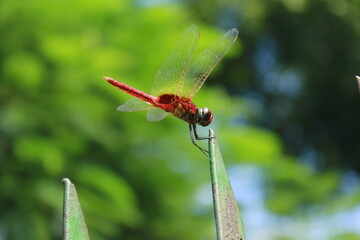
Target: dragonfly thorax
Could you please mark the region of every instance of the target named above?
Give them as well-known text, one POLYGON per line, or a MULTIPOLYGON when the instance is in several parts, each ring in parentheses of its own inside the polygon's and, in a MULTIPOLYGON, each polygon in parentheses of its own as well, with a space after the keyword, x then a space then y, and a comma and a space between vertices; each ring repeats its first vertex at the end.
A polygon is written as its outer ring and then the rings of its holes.
POLYGON ((197 114, 198 124, 202 126, 208 126, 211 122, 213 118, 213 116, 211 112, 208 108, 198 108, 197 110, 197 114))

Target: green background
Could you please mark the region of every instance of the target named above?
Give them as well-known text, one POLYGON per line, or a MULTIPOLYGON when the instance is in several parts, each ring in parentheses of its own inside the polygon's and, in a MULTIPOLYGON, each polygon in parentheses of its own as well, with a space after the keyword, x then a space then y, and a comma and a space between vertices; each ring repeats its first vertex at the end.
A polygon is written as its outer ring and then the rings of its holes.
POLYGON ((129 96, 108 84, 102 77, 109 76, 148 93, 156 71, 187 27, 193 24, 198 25, 201 33, 198 49, 202 50, 229 28, 239 28, 239 38, 193 100, 200 107, 209 107, 216 117, 211 126, 215 131, 241 209, 248 239, 360 239, 359 228, 354 225, 360 217, 359 173, 360 169, 360 128, 359 95, 355 75, 360 73, 360 1, 308 0, 145 1, 107 0, 100 1, 66 0, 2 0, 0 7, 0 239, 61 239, 62 203, 63 187, 60 180, 66 176, 76 185, 91 239, 195 239, 215 239, 215 233, 209 181, 209 164, 202 154, 190 142, 187 124, 172 117, 156 123, 146 121, 145 112, 127 113, 117 112, 116 107, 128 100, 129 96))

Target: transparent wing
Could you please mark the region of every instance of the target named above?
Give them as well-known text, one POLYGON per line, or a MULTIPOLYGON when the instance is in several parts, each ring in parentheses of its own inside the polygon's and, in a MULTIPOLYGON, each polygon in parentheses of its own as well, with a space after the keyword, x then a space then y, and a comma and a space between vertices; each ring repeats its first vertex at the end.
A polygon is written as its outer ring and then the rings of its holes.
POLYGON ((152 96, 160 96, 164 94, 174 94, 178 95, 181 91, 183 84, 184 86, 185 77, 187 73, 195 48, 196 48, 199 36, 199 31, 196 25, 192 25, 186 30, 184 34, 180 40, 175 46, 167 59, 161 66, 156 74, 151 92, 152 96))
POLYGON ((182 89, 181 93, 179 95, 184 97, 191 98, 194 96, 201 87, 211 72, 214 68, 227 52, 236 40, 238 33, 238 31, 235 27, 224 34, 215 42, 208 48, 201 53, 194 61, 189 68, 182 89))
POLYGON ((147 113, 147 120, 150 121, 159 121, 166 117, 169 113, 163 110, 158 108, 153 108, 155 109, 150 109, 147 113))
POLYGON ((116 109, 119 111, 128 112, 132 112, 146 110, 156 108, 150 104, 149 104, 144 101, 134 97, 129 100, 122 105, 121 105, 116 109))

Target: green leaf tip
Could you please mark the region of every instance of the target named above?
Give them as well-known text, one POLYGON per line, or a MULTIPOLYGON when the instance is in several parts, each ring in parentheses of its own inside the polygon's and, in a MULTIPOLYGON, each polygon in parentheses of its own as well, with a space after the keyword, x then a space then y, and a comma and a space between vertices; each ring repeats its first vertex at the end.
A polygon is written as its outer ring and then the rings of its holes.
POLYGON ((76 191, 75 187, 68 178, 64 178, 62 181, 64 185, 64 195, 63 226, 63 240, 89 240, 88 232, 81 208, 76 191))
POLYGON ((213 194, 213 198, 215 217, 216 224, 217 240, 245 240, 245 237, 243 224, 235 197, 230 183, 228 178, 223 160, 218 146, 216 140, 214 132, 211 128, 208 133, 210 138, 209 143, 209 149, 210 167, 211 179, 213 194))

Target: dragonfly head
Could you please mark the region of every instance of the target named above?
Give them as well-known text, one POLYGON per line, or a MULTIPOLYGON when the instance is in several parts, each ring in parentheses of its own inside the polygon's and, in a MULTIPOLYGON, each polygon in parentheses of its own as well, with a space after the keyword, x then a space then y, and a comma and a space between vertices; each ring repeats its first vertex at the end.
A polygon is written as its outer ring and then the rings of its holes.
POLYGON ((208 108, 200 108, 202 109, 198 109, 197 116, 198 120, 198 124, 205 127, 206 126, 208 126, 211 122, 213 118, 213 116, 211 112, 208 108))

